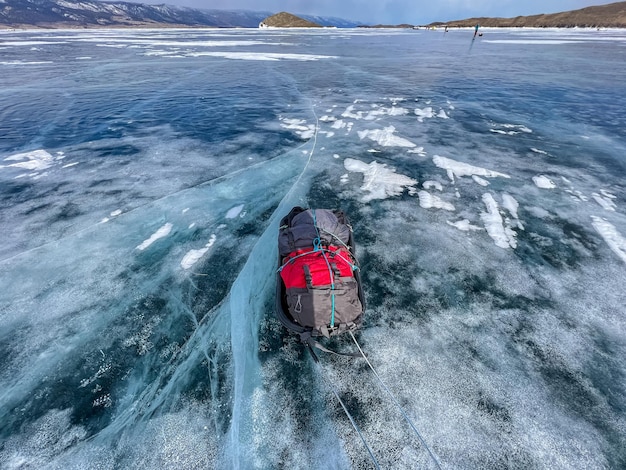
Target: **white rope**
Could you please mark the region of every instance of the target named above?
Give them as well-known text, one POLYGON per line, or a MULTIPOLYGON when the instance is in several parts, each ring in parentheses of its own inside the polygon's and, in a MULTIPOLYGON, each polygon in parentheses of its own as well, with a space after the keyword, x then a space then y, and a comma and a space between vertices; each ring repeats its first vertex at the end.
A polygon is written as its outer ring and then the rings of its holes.
POLYGON ((367 358, 353 334, 351 330, 349 333, 362 356, 365 360, 382 387, 391 398, 398 408, 407 422, 411 427, 430 456, 439 470, 441 470, 440 464, 411 420, 395 396, 385 384, 380 377, 367 358))
POLYGON ((358 434, 369 454, 371 459, 374 464, 376 469, 380 470, 380 466, 371 449, 349 411, 340 397, 338 392, 333 384, 328 377, 324 374, 323 369, 319 362, 315 362, 315 363, 320 371, 320 374, 329 385, 334 394, 341 405, 346 415, 349 419, 353 427, 358 434))

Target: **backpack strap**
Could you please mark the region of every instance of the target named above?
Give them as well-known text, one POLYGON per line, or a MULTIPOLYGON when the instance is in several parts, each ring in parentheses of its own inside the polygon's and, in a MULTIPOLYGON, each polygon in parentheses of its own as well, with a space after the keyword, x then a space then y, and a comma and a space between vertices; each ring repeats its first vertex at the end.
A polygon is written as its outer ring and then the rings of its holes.
POLYGON ((313 285, 312 284, 312 277, 310 269, 308 265, 304 264, 303 268, 305 275, 305 281, 308 289, 312 289, 313 285))

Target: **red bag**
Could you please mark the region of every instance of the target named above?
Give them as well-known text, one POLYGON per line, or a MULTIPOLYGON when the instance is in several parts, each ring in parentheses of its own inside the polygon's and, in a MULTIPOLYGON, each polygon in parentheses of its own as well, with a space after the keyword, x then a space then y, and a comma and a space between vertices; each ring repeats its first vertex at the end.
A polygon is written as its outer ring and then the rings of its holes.
POLYGON ((300 250, 290 253, 285 259, 281 272, 281 276, 286 288, 303 288, 312 287, 329 286, 341 277, 354 277, 353 270, 355 266, 350 254, 346 249, 332 246, 317 251, 305 250, 300 250), (310 275, 310 281, 306 281, 310 275))
POLYGON ((295 251, 285 258, 280 273, 286 292, 286 300, 290 315, 299 324, 312 329, 327 337, 335 332, 355 328, 360 324, 363 308, 359 298, 358 284, 354 274, 357 266, 349 251, 342 247, 329 246, 315 250, 308 249, 295 251))

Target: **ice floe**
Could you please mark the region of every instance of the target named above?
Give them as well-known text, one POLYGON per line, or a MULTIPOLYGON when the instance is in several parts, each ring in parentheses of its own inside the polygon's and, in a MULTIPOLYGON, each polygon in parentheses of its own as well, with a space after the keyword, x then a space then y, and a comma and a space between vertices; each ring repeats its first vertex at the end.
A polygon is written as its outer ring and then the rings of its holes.
POLYGON ((411 195, 415 194, 416 188, 418 181, 407 176, 396 173, 395 169, 389 168, 385 165, 374 161, 369 164, 356 159, 346 158, 344 161, 344 167, 351 172, 358 172, 363 174, 364 180, 360 190, 367 192, 361 199, 364 203, 376 199, 386 199, 387 197, 398 196, 407 188, 411 195))
POLYGON ((169 235, 173 227, 172 223, 166 223, 161 227, 147 239, 135 248, 141 251, 143 251, 155 242, 160 239, 165 237, 169 235))
POLYGON ((605 241, 613 252, 625 262, 626 262, 626 239, 617 231, 616 227, 605 219, 597 216, 591 216, 592 220, 592 225, 605 241))
POLYGON ((446 170, 451 181, 454 181, 454 177, 471 176, 494 177, 500 177, 509 178, 511 176, 491 170, 456 161, 446 157, 435 155, 433 158, 433 163, 438 167, 446 170))

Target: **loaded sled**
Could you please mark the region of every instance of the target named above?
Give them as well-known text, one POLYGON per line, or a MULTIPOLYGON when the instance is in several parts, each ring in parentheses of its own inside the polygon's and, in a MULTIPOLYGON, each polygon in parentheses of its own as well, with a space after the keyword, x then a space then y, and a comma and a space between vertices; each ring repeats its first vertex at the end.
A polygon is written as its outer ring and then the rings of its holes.
POLYGON ((358 329, 362 325, 365 303, 358 264, 356 260, 352 228, 343 212, 325 209, 306 209, 296 206, 280 222, 278 240, 279 255, 276 288, 276 317, 289 332, 297 334, 313 355, 313 347, 332 353, 318 343, 317 338, 330 337, 358 329))
MULTIPOLYGON (((314 348, 330 353, 363 358, 378 381, 380 388, 389 395, 426 450, 438 469, 440 465, 402 406, 374 369, 352 332, 362 326, 365 303, 358 264, 356 259, 352 229, 344 212, 324 209, 306 209, 295 206, 280 222, 278 240, 278 266, 276 284, 276 317, 289 332, 298 335, 308 349, 321 373, 323 369, 315 353, 314 348), (347 332, 358 349, 359 353, 340 353, 327 349, 318 342, 318 338, 335 336, 347 332)), ((375 467, 381 469, 373 452, 337 390, 328 377, 325 378, 366 448, 375 467)))

